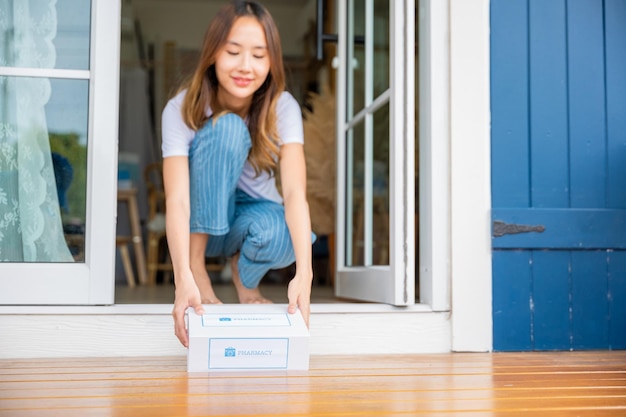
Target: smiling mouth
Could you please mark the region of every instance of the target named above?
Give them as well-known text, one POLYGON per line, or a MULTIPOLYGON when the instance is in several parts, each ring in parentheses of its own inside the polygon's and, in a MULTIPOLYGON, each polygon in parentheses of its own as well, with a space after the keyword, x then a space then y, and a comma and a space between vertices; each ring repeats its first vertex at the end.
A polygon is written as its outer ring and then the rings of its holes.
POLYGON ((233 80, 236 85, 242 87, 248 86, 252 81, 252 79, 242 78, 234 77, 233 80))

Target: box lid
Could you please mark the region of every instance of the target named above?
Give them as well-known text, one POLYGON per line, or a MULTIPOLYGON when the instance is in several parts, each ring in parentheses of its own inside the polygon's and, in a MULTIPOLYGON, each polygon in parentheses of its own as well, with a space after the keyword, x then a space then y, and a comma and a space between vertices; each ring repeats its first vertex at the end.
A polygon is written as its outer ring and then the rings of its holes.
POLYGON ((217 305, 204 305, 205 314, 197 315, 193 309, 188 309, 188 326, 190 338, 199 337, 231 337, 240 336, 244 331, 247 337, 309 337, 309 331, 299 310, 294 314, 288 313, 286 304, 221 304, 217 305))

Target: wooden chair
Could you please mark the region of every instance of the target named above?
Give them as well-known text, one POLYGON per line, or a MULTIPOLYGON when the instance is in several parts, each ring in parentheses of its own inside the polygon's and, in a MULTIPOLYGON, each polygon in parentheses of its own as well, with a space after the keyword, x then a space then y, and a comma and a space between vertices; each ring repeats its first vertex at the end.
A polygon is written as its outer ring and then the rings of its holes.
POLYGON ((147 254, 146 259, 148 275, 148 284, 152 285, 156 284, 157 271, 165 271, 171 273, 172 269, 172 265, 169 259, 165 238, 166 234, 165 225, 165 196, 163 184, 162 162, 148 164, 144 170, 143 175, 147 193, 148 201, 147 238, 146 243, 147 247, 146 252, 147 254), (163 252, 166 256, 160 256, 163 252))
MULTIPOLYGON (((147 226, 147 257, 148 285, 155 285, 158 271, 163 271, 167 272, 163 281, 165 283, 170 282, 173 269, 167 248, 165 224, 165 195, 163 183, 163 176, 162 163, 158 162, 147 165, 143 174, 147 192, 149 208, 147 226)), ((223 268, 222 259, 207 259, 207 270, 212 271, 221 271, 223 268)))
POLYGON ((116 246, 119 250, 122 263, 127 281, 127 283, 130 288, 134 288, 136 285, 134 272, 128 247, 132 242, 132 238, 125 236, 116 236, 116 246))

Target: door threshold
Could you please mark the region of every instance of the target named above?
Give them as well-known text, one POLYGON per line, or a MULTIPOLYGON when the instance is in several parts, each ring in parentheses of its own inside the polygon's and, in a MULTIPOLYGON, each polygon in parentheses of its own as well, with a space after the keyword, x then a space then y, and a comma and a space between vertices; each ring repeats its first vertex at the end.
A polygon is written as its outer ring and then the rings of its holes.
MULTIPOLYGON (((0 315, 84 315, 171 315, 172 304, 115 304, 100 306, 76 305, 43 306, 39 305, 32 305, 0 306, 0 315)), ((311 314, 335 314, 358 313, 425 313, 432 312, 432 308, 425 304, 418 304, 407 306, 394 306, 385 304, 347 302, 343 303, 312 303, 311 308, 311 314)))
MULTIPOLYGON (((0 358, 98 357, 137 356, 185 356, 187 352, 173 334, 172 306, 165 304, 129 304, 104 306, 0 306, 0 332, 4 337, 0 339, 0 358)), ((419 305, 401 308, 378 304, 333 303, 329 305, 313 304, 310 326, 310 351, 311 355, 340 354, 440 353, 451 351, 451 321, 449 312, 432 312, 429 306, 419 305)))

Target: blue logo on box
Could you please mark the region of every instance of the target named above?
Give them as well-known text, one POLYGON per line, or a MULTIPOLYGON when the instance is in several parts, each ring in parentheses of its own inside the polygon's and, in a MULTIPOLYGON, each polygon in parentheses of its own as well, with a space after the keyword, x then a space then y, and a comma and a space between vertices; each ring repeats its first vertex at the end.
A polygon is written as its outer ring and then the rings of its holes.
POLYGON ((219 320, 221 322, 229 322, 233 320, 229 317, 220 317, 219 320))
POLYGON ((232 347, 228 347, 224 349, 226 350, 225 351, 224 356, 227 357, 235 357, 236 355, 236 349, 232 347))

